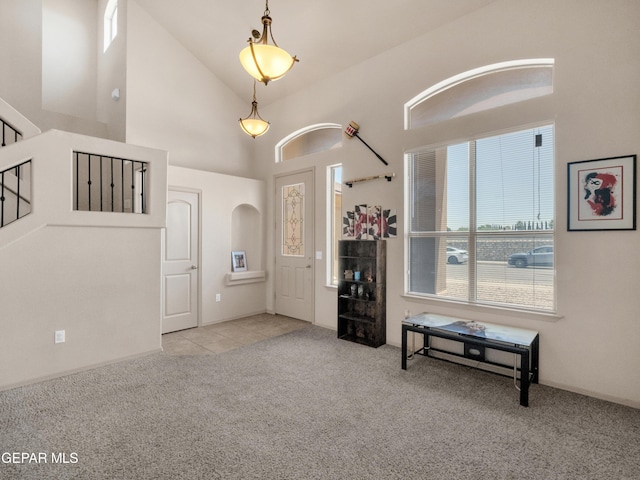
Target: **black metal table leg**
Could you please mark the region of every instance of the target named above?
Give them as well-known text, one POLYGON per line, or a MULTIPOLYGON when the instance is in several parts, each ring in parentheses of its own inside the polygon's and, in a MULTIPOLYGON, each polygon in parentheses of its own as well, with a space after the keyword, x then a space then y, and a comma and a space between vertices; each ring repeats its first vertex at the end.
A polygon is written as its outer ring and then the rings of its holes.
POLYGON ((530 380, 530 364, 529 362, 530 358, 528 350, 524 349, 526 350, 521 354, 520 375, 521 376, 520 383, 520 405, 528 407, 528 396, 530 380))
POLYGON ((407 369, 407 337, 408 329, 407 325, 402 325, 402 346, 401 350, 402 356, 402 369, 405 370, 407 369))
POLYGON ((532 377, 531 382, 537 384, 539 380, 539 336, 536 336, 531 345, 531 363, 532 377))

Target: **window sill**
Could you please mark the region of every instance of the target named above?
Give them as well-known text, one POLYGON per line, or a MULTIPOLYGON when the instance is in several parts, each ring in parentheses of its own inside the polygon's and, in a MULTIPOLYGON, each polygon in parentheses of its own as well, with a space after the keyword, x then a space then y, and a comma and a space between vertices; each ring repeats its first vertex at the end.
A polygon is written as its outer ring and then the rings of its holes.
MULTIPOLYGON (((528 321, 539 321, 555 323, 564 317, 554 312, 539 312, 506 307, 483 304, 473 304, 449 299, 445 299, 426 297, 405 293, 401 297, 409 301, 418 303, 422 305, 430 305, 435 307, 429 313, 438 313, 448 315, 452 315, 451 308, 456 308, 462 316, 468 313, 470 315, 481 313, 483 315, 495 315, 501 317, 509 316, 510 318, 528 321)), ((421 312, 413 312, 414 315, 421 312)))

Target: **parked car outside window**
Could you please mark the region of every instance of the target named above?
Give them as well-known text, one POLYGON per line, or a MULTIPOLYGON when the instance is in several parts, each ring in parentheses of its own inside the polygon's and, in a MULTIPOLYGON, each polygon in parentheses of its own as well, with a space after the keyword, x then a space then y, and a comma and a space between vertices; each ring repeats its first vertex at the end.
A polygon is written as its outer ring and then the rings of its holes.
POLYGON ((524 253, 515 253, 509 256, 508 261, 508 265, 513 265, 519 268, 524 268, 528 266, 552 266, 554 262, 554 247, 552 246, 541 246, 524 253))
POLYGON ((468 261, 468 251, 459 249, 452 247, 447 247, 447 263, 452 264, 459 264, 464 263, 468 261))

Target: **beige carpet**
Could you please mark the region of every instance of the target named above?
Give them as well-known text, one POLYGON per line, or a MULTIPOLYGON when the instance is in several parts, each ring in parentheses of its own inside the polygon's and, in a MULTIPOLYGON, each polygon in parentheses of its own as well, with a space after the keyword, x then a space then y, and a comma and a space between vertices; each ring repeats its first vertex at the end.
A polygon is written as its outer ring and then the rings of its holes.
POLYGON ((0 393, 0 452, 44 453, 47 463, 0 463, 0 479, 423 479, 637 479, 640 471, 640 411, 536 384, 531 387, 529 409, 518 405, 518 394, 510 379, 420 356, 403 372, 400 367, 400 349, 388 345, 374 349, 336 339, 335 332, 314 326, 215 355, 171 355, 162 353, 0 393), (51 463, 62 454, 70 463, 51 463))

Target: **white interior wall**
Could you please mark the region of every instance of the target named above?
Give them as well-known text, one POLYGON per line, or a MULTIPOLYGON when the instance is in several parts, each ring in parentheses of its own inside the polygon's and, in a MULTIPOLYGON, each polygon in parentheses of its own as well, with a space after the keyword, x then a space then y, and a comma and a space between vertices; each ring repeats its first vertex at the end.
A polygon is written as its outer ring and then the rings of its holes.
POLYGON ((98 121, 106 125, 108 138, 122 142, 126 141, 126 106, 127 100, 126 75, 126 51, 127 41, 128 5, 127 0, 118 0, 118 33, 111 43, 108 49, 104 52, 104 15, 108 0, 97 0, 97 8, 95 20, 96 41, 94 45, 97 57, 96 112, 98 121), (120 95, 119 99, 112 98, 112 92, 117 88, 120 95))
POLYGON ((127 110, 127 143, 152 146, 170 151, 170 164, 233 175, 253 177, 252 162, 253 140, 241 131, 236 121, 247 108, 246 102, 242 101, 138 5, 134 0, 130 0, 128 14, 127 87, 128 91, 127 110))
POLYGON ((2 294, 2 322, 3 334, 0 339, 0 390, 160 350, 160 305, 158 300, 160 288, 160 229, 86 228, 48 226, 34 232, 18 242, 0 249, 0 261, 6 274, 0 275, 0 290, 2 294), (56 330, 65 330, 66 343, 54 344, 54 335, 56 330))
MULTIPOLYGON (((3 302, 2 325, 12 346, 3 350, 0 388, 47 377, 157 349, 160 341, 160 257, 159 228, 164 222, 167 183, 165 167, 151 170, 151 214, 123 224, 122 217, 111 215, 96 220, 95 213, 70 211, 71 201, 64 197, 72 191, 69 171, 55 162, 47 163, 47 170, 40 163, 34 170, 34 213, 0 232, 0 255, 7 270, 17 270, 27 257, 37 263, 51 251, 60 252, 60 261, 48 259, 49 269, 25 268, 1 289, 16 302, 3 302), (33 294, 48 298, 33 311, 33 319, 25 322, 20 308, 33 294), (49 347, 52 329, 67 329, 68 339, 65 346, 49 347), (85 262, 103 275, 97 281, 106 287, 97 289, 82 267, 85 262), (100 251, 102 260, 96 261, 87 250, 87 246, 100 251), (101 335, 113 337, 97 347, 94 343, 101 335), (128 307, 126 314, 116 319, 110 316, 128 307), (116 283, 116 273, 132 280, 116 283), (127 255, 117 256, 123 244, 127 244, 127 255), (52 229, 44 226, 48 223, 68 227, 52 229), (142 290, 131 287, 131 281, 142 286, 142 290), (51 302, 57 302, 55 310, 47 309, 51 302), (101 313, 92 317, 93 307, 101 313), (127 335, 127 341, 120 341, 121 335, 127 335), (136 255, 141 247, 145 255, 136 255), (65 302, 67 310, 58 306, 65 302)), ((138 95, 138 102, 132 108, 132 138, 158 146, 167 144, 177 162, 184 157, 209 169, 229 170, 237 174, 248 175, 253 144, 234 123, 227 125, 226 119, 212 118, 212 114, 225 116, 224 111, 240 110, 240 102, 207 71, 163 31, 154 25, 145 31, 144 22, 137 22, 141 30, 152 35, 142 39, 133 50, 144 57, 148 39, 159 63, 168 60, 179 66, 183 88, 143 74, 141 83, 136 82, 135 69, 133 85, 159 85, 159 96, 178 94, 163 110, 170 131, 147 124, 146 112, 157 104, 157 97, 138 95), (178 93, 190 89, 196 90, 181 97, 178 93), (162 50, 169 44, 171 53, 162 50)), ((230 266, 232 212, 239 204, 259 212, 258 232, 264 230, 264 185, 259 181, 224 175, 209 177, 206 171, 191 171, 174 176, 175 183, 202 189, 203 196, 202 293, 202 322, 206 324, 265 311, 264 282, 229 286, 225 282, 230 266), (215 303, 215 293, 221 293, 221 303, 215 303)), ((124 134, 124 101, 111 110, 109 104, 98 107, 108 123, 102 131, 83 118, 41 110, 42 0, 8 0, 8 16, 0 16, 2 37, 24 39, 25 48, 18 57, 5 48, 0 60, 15 67, 6 70, 11 73, 30 71, 26 79, 7 75, 0 78, 0 91, 17 100, 17 110, 31 112, 35 124, 77 132, 89 131, 93 136, 124 134), (30 45, 32 34, 37 40, 30 45)), ((99 57, 99 92, 108 93, 126 79, 126 29, 120 28, 118 36, 105 55, 99 57)), ((0 152, 0 165, 14 163, 8 156, 31 157, 34 143, 21 142, 0 152)), ((69 136, 63 132, 51 131, 33 140, 45 154, 55 156, 54 149, 46 142, 69 136)), ((78 149, 129 158, 127 151, 100 150, 100 141, 86 139, 79 142, 78 149)), ((260 253, 249 260, 264 270, 264 251, 261 243, 249 249, 260 253)), ((118 20, 122 23, 128 2, 121 0, 118 20)), ((129 147, 139 154, 144 148, 129 147)), ((120 91, 126 99, 127 86, 120 91)), ((7 106, 7 111, 12 114, 16 111, 7 106)))
POLYGON ((186 188, 198 190, 201 196, 201 269, 201 324, 209 324, 264 312, 266 281, 236 285, 227 285, 227 274, 231 272, 231 252, 239 247, 232 242, 232 222, 234 210, 239 206, 255 209, 259 220, 250 228, 255 232, 253 239, 246 239, 247 262, 250 270, 264 270, 264 245, 259 240, 265 227, 265 185, 263 181, 173 166, 168 167, 168 182, 170 187, 186 188), (216 302, 215 297, 219 292, 222 301, 216 302))
MULTIPOLYGON (((84 114, 91 110, 95 113, 95 85, 93 89, 93 96, 87 93, 91 88, 87 82, 61 105, 54 107, 64 112, 49 110, 47 106, 43 106, 43 0, 3 0, 0 18, 0 44, 4 46, 0 51, 0 63, 3 67, 0 77, 0 96, 34 123, 43 131, 55 128, 62 130, 104 138, 108 138, 108 129, 106 124, 96 120, 95 115, 91 118, 76 115, 80 110, 84 114), (67 111, 75 112, 68 115, 67 111)), ((86 63, 76 61, 74 57, 69 57, 77 75, 83 78, 95 77, 95 72, 82 71, 86 63)), ((55 5, 68 0, 45 0, 55 5)), ((74 17, 85 19, 85 15, 74 17)), ((92 20, 90 25, 96 25, 92 20)))
POLYGON ((97 14, 97 0, 42 0, 42 105, 43 109, 81 118, 96 120, 97 59, 96 52, 97 37, 95 25, 97 14))
MULTIPOLYGON (((327 164, 342 163, 344 180, 394 171, 399 177, 389 183, 372 182, 344 189, 343 210, 357 203, 379 204, 398 210, 399 231, 404 232, 404 152, 414 148, 543 121, 556 122, 556 251, 558 314, 552 317, 515 311, 409 298, 404 295, 404 275, 405 243, 402 237, 388 240, 387 343, 399 345, 403 312, 432 312, 540 330, 541 340, 540 378, 542 383, 640 407, 640 377, 634 373, 639 362, 636 350, 640 329, 635 313, 640 307, 640 298, 632 291, 640 272, 640 256, 634 254, 639 232, 566 232, 566 166, 568 162, 638 153, 640 144, 637 133, 640 128, 639 93, 634 80, 640 73, 640 45, 636 19, 640 16, 640 4, 631 0, 517 2, 502 0, 324 81, 313 84, 307 90, 264 108, 263 115, 271 121, 271 129, 257 144, 255 161, 271 188, 273 176, 314 162, 321 177, 327 164), (403 104, 426 88, 453 75, 485 65, 514 59, 555 57, 555 94, 407 132, 403 131, 403 104), (343 147, 320 157, 314 155, 280 165, 274 164, 274 146, 280 139, 303 126, 320 122, 336 122, 345 125, 352 119, 360 124, 360 136, 391 164, 387 168, 356 139, 348 140, 343 147)), ((336 291, 324 287, 324 272, 316 272, 316 324, 336 328, 336 291)), ((326 195, 317 194, 316 250, 326 250, 326 224, 322 221, 326 195)), ((269 198, 267 225, 273 221, 273 200, 269 198)), ((318 187, 327 184, 325 178, 315 180, 318 187)), ((274 251, 273 240, 268 237, 268 251, 274 251)), ((267 308, 273 284, 268 283, 267 308)))
POLYGON ((5 388, 160 350, 161 229, 165 226, 166 196, 166 152, 130 146, 114 142, 52 130, 0 149, 0 171, 24 160, 31 159, 32 213, 0 229, 0 306, 0 324, 3 333, 0 339, 0 389, 5 388), (149 162, 148 215, 73 211, 72 153, 76 150, 149 162), (65 329, 66 342, 54 344, 54 332, 65 329))
POLYGON ((42 128, 39 122, 41 108, 41 93, 42 63, 41 59, 42 39, 42 0, 4 0, 2 4, 2 15, 0 15, 0 44, 4 46, 0 50, 0 65, 14 67, 10 68, 3 67, 0 77, 0 97, 10 104, 28 118, 42 128))

